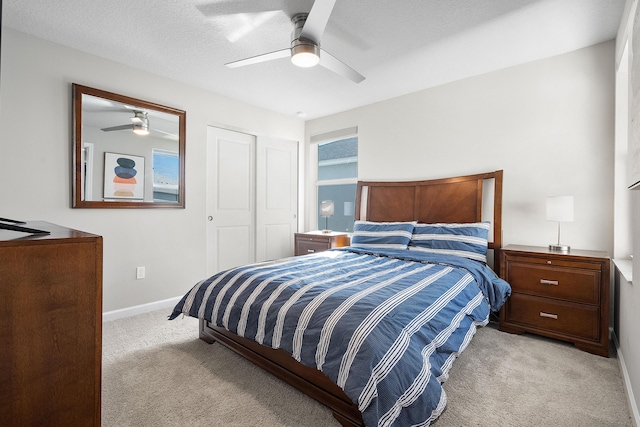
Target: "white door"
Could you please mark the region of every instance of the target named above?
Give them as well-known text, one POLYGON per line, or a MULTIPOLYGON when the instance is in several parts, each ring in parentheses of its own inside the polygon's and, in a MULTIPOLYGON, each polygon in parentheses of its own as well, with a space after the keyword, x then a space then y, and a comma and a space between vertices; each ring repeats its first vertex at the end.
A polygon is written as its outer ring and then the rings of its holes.
POLYGON ((211 275, 219 271, 240 265, 255 262, 255 150, 256 140, 255 136, 208 126, 207 141, 207 238, 207 274, 211 275))
POLYGON ((298 174, 298 143, 294 141, 282 140, 262 137, 258 137, 257 145, 256 188, 256 261, 261 261, 286 257, 294 255, 294 234, 297 230, 297 213, 298 203, 297 198, 298 188, 297 184, 298 174))

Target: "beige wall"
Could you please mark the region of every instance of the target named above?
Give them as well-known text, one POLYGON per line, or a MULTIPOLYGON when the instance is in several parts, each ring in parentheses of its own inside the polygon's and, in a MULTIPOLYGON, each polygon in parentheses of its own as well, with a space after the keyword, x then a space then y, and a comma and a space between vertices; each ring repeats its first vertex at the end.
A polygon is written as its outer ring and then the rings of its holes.
POLYGON ((205 171, 207 125, 219 125, 256 134, 298 141, 304 138, 304 121, 284 116, 91 55, 32 37, 3 27, 0 120, 0 217, 33 220, 44 220, 102 235, 104 239, 104 312, 181 296, 206 273, 205 252, 205 171), (181 109, 186 111, 186 209, 167 209, 151 210, 71 209, 71 154, 72 122, 71 86, 73 82, 181 109), (146 266, 146 280, 135 280, 135 266, 146 266))
POLYGON ((613 197, 611 191, 613 180, 614 96, 614 42, 608 42, 571 53, 518 66, 459 81, 334 115, 306 122, 306 142, 311 135, 357 125, 359 138, 359 178, 384 180, 437 178, 504 169, 504 202, 503 221, 504 243, 546 245, 557 240, 556 224, 545 221, 545 196, 575 195, 575 222, 562 225, 562 241, 576 248, 613 251, 613 197))

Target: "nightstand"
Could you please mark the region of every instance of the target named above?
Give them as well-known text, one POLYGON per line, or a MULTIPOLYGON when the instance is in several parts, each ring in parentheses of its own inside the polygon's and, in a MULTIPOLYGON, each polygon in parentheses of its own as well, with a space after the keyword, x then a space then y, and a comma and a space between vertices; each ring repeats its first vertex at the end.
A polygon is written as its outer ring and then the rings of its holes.
POLYGON ((501 249, 501 277, 511 285, 512 293, 500 311, 500 330, 507 332, 520 334, 527 332, 571 342, 578 348, 585 351, 607 357, 609 353, 609 316, 610 260, 606 252, 579 250, 572 250, 567 253, 551 252, 545 247, 509 245, 501 249))
POLYGON ((305 233, 295 233, 295 254, 296 256, 325 251, 332 248, 347 246, 350 244, 350 238, 348 233, 338 232, 323 233, 323 231, 310 231, 305 233))

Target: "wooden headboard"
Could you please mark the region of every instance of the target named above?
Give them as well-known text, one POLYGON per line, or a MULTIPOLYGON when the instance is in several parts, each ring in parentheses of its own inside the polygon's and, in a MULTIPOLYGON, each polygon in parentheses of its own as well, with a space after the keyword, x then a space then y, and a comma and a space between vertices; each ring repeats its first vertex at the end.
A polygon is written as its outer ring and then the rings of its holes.
POLYGON ((490 220, 492 224, 493 238, 488 247, 494 250, 494 270, 499 273, 499 250, 502 245, 502 186, 503 170, 494 172, 433 180, 389 182, 359 181, 356 194, 356 219, 379 222, 406 221, 417 221, 421 223, 464 223, 490 220), (485 214, 493 210, 493 218, 485 214))

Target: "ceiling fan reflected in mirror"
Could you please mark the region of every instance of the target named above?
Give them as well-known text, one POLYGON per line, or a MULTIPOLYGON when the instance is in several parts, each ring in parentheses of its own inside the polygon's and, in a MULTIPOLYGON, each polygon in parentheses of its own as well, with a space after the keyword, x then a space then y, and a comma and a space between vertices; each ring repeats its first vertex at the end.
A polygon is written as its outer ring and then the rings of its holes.
POLYGON ((135 133, 139 135, 149 135, 149 121, 147 112, 141 111, 133 110, 134 115, 131 119, 132 123, 130 124, 109 127, 100 129, 106 132, 123 130, 127 130, 131 129, 135 133))
POLYGON ((228 68, 234 68, 282 58, 290 56, 292 63, 300 67, 312 67, 318 64, 332 71, 357 83, 363 81, 365 77, 320 47, 320 40, 335 4, 335 0, 316 0, 309 13, 300 13, 293 16, 291 20, 294 28, 292 34, 291 47, 272 52, 251 57, 225 64, 228 68))

